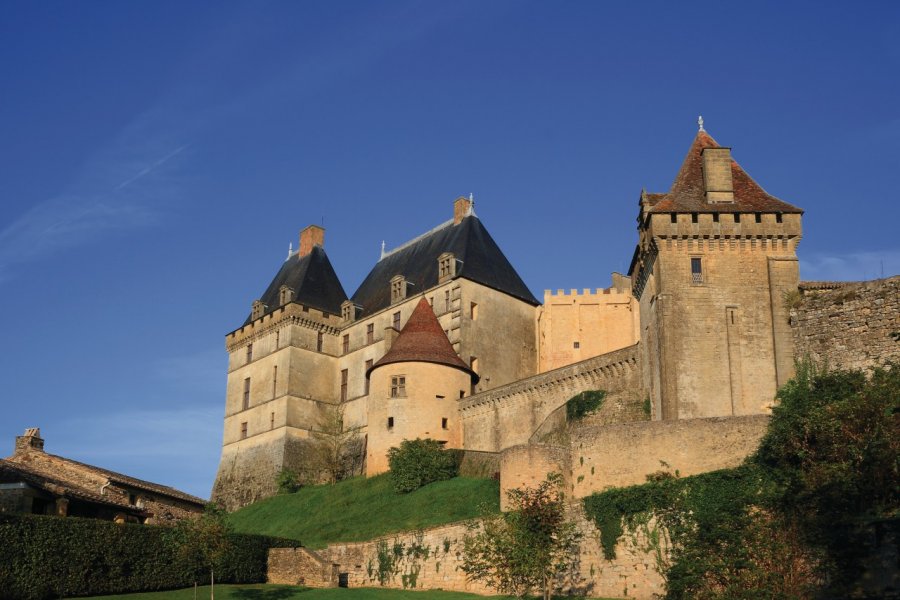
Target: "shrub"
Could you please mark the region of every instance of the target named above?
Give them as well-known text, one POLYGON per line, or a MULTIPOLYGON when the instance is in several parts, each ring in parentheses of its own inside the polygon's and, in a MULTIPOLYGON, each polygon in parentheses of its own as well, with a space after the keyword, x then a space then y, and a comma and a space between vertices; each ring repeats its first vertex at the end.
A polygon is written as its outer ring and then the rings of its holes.
POLYGON ((297 492, 302 486, 302 481, 299 475, 295 472, 286 468, 282 468, 282 469, 276 478, 276 482, 279 494, 289 494, 297 492))
MULTIPOLYGON (((177 529, 158 526, 123 524, 71 517, 0 515, 0 588, 3 598, 14 600, 41 600, 49 598, 165 590, 188 587, 195 581, 195 566, 178 555, 179 533, 177 529)), ((216 580, 225 583, 265 582, 268 548, 273 547, 297 547, 299 542, 255 535, 230 534, 227 552, 218 560, 215 568, 216 580)))
POLYGON ((441 444, 433 439, 418 439, 412 440, 404 440, 398 448, 389 448, 388 455, 391 481, 396 493, 408 493, 420 488, 432 482, 450 479, 458 475, 462 454, 454 450, 445 450, 441 444))
POLYGON ((602 405, 606 395, 606 392, 602 390, 594 390, 580 393, 569 399, 566 403, 566 415, 568 421, 576 421, 598 410, 602 405))

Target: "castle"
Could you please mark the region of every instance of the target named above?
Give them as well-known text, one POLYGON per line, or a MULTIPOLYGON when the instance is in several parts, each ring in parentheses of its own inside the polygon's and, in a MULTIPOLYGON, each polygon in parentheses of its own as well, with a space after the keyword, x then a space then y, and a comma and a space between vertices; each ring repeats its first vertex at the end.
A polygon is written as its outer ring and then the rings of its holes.
MULTIPOLYGON (((211 497, 231 510, 276 493, 276 476, 283 468, 302 471, 309 446, 316 443, 328 411, 340 406, 345 428, 357 431, 364 443, 359 456, 368 476, 387 470, 386 451, 404 439, 427 437, 466 451, 467 457, 499 464, 499 455, 523 447, 530 465, 546 460, 526 447, 559 424, 566 400, 581 391, 603 389, 609 394, 599 417, 606 423, 637 423, 636 435, 666 436, 649 423, 696 420, 715 434, 716 418, 734 418, 740 427, 760 430, 753 416, 768 414, 776 389, 793 375, 794 345, 786 299, 800 284, 796 250, 801 237, 802 210, 766 193, 701 126, 668 193, 641 193, 637 220, 638 240, 627 275, 613 274, 610 289, 544 292, 543 304, 534 297, 476 215, 471 197, 454 201, 452 219, 382 256, 353 295, 347 296, 324 250, 324 229, 313 224, 301 231, 298 251, 291 253, 241 326, 225 336, 229 358, 222 457, 211 497)), ((716 449, 699 445, 696 453, 716 453, 716 449)))

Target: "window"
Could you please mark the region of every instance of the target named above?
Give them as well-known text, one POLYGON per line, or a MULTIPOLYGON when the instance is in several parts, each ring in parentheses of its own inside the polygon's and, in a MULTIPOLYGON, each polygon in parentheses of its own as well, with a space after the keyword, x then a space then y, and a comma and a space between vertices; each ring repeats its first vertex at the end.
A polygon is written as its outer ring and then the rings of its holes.
POLYGON ((246 362, 248 363, 252 361, 253 353, 253 344, 251 343, 247 345, 246 352, 246 362))
POLYGON ((392 417, 388 417, 387 420, 387 429, 389 430, 393 429, 394 425, 394 418, 392 417))
POLYGON ((782 223, 783 221, 783 216, 781 213, 777 213, 776 216, 776 222, 778 223, 782 223))
POLYGON ((280 346, 280 330, 276 330, 275 335, 275 347, 277 350, 280 346))
POLYGON ((341 379, 340 398, 341 402, 347 401, 348 381, 348 370, 344 368, 341 372, 341 379))
POLYGON ((438 257, 439 281, 443 281, 452 277, 455 275, 455 271, 456 263, 454 255, 450 251, 442 254, 438 257))
POLYGON ((248 424, 247 422, 243 422, 241 423, 240 434, 240 439, 246 439, 248 434, 248 424))
POLYGON ((736 223, 740 223, 741 221, 741 214, 739 213, 735 213, 734 216, 734 222, 736 223))
POLYGON ((671 213, 670 216, 670 220, 672 224, 677 223, 677 214, 675 213, 671 213))
POLYGON ((293 290, 289 287, 283 284, 279 291, 279 304, 282 305, 288 304, 292 300, 293 294, 293 290))
POLYGON ((405 380, 405 376, 393 376, 391 379, 391 384, 390 397, 395 398, 406 397, 405 380))
POLYGON ((434 297, 432 296, 433 297, 429 297, 429 304, 433 309, 434 303, 434 297))
POLYGON ((761 223, 762 217, 761 213, 755 213, 754 215, 756 224, 757 223, 761 223))
POLYGON ((466 392, 465 394, 465 390, 460 390, 459 393, 459 397, 460 399, 465 398, 466 392))
POLYGON ((392 320, 392 327, 396 330, 400 331, 400 321, 401 315, 400 311, 396 311, 398 312, 393 313, 392 320))
POLYGON ((714 213, 713 216, 713 222, 719 223, 719 213, 714 213))
POLYGON ((323 349, 323 337, 324 337, 322 332, 317 333, 317 343, 316 350, 320 353, 323 349))
POLYGON ((274 429, 275 419, 275 412, 271 412, 270 415, 270 430, 273 429, 274 429))
POLYGON ((477 320, 478 314, 478 307, 477 303, 471 301, 470 306, 470 316, 471 320, 477 320))
POLYGON ((375 324, 371 323, 367 325, 366 334, 366 344, 370 344, 374 342, 374 325, 375 324))
POLYGON ((371 359, 366 361, 365 362, 365 374, 364 372, 365 378, 365 395, 368 395, 370 390, 370 380, 367 375, 369 371, 373 365, 373 360, 371 359))
POLYGON ((449 312, 451 308, 451 294, 449 290, 445 290, 445 310, 449 312))
POLYGON ((691 222, 694 223, 698 223, 698 213, 691 213, 691 222))
POLYGON ((444 430, 448 429, 448 419, 446 418, 442 418, 441 421, 441 426, 444 430))
POLYGON ((703 284, 702 266, 702 262, 700 257, 691 257, 691 266, 692 284, 703 284))
POLYGON ((137 503, 137 496, 134 494, 129 494, 128 496, 129 504, 132 505, 136 505, 137 503))
POLYGON ((342 345, 342 350, 344 354, 345 354, 349 353, 350 347, 350 345, 349 334, 345 334, 344 336, 343 334, 342 345))
POLYGON ((396 303, 405 299, 407 295, 407 286, 405 278, 401 275, 397 275, 392 278, 390 283, 391 287, 391 302, 396 303))
POLYGON ((244 379, 243 395, 242 402, 242 410, 248 410, 250 403, 250 385, 251 381, 249 377, 244 379))
POLYGON ((579 349, 580 347, 580 343, 579 341, 575 341, 573 344, 574 349, 579 349))
POLYGON ((277 393, 277 386, 278 368, 277 366, 273 366, 272 389, 272 395, 274 399, 277 393))

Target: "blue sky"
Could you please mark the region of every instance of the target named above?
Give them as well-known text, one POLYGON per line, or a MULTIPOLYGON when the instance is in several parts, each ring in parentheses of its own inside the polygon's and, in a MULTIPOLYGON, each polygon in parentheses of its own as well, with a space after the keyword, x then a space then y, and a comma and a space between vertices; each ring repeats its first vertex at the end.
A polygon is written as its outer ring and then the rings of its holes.
POLYGON ((47 450, 208 496, 219 457, 226 365, 223 334, 239 326, 306 224, 325 224, 327 253, 350 294, 377 259, 382 239, 391 248, 447 219, 456 195, 474 193, 478 214, 537 297, 546 289, 607 286, 610 271, 626 269, 636 240, 635 220, 639 190, 666 191, 704 115, 707 129, 767 191, 806 210, 800 256, 804 279, 861 279, 900 273, 896 176, 900 166, 900 3, 707 3, 505 2, 1 2, 0 6, 0 309, 4 315, 0 456, 12 453, 13 437, 32 425, 42 427, 47 450))

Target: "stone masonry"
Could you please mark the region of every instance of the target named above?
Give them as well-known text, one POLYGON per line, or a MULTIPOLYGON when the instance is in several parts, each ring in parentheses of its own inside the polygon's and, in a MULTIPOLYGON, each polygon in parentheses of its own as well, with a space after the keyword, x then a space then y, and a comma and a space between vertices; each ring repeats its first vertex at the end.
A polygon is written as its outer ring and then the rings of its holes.
POLYGON ((900 361, 900 275, 891 278, 855 283, 827 282, 803 282, 800 287, 801 296, 797 297, 790 313, 790 321, 798 358, 807 357, 835 368, 850 368, 867 369, 890 360, 900 361))

